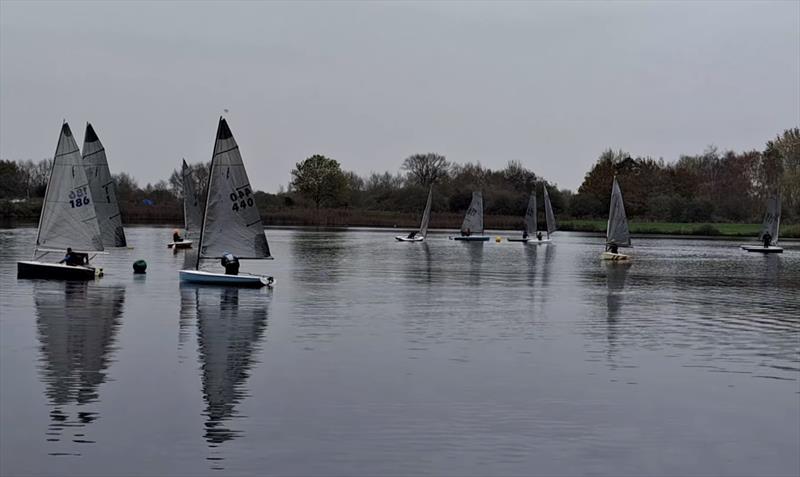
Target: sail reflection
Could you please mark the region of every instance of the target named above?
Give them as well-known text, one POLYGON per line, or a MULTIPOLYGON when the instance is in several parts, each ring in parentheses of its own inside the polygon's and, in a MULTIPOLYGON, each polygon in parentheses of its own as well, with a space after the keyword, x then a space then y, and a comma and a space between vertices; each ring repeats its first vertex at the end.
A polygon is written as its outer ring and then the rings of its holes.
MULTIPOLYGON (((269 291, 257 290, 242 290, 232 287, 204 287, 181 284, 182 294, 188 291, 194 295, 199 356, 202 372, 202 383, 203 397, 206 402, 204 439, 210 444, 219 444, 238 437, 242 432, 228 427, 227 421, 241 417, 235 407, 249 395, 245 385, 255 361, 254 355, 258 350, 267 325, 269 291)), ((182 300, 181 320, 192 312, 190 304, 182 300)))
POLYGON ((613 355, 616 349, 618 320, 622 309, 625 284, 631 263, 615 262, 602 262, 606 272, 607 288, 607 294, 606 298, 607 310, 607 338, 609 347, 608 352, 609 356, 613 355))
MULTIPOLYGON (((99 400, 99 386, 106 381, 110 360, 124 305, 125 287, 102 287, 84 282, 42 282, 34 283, 34 296, 38 337, 40 344, 40 376, 46 387, 45 393, 52 408, 50 414, 52 421, 48 430, 49 441, 60 441, 63 433, 70 428, 81 428, 97 419, 98 415, 89 405, 99 400)), ((91 442, 82 433, 73 433, 73 442, 91 442)))

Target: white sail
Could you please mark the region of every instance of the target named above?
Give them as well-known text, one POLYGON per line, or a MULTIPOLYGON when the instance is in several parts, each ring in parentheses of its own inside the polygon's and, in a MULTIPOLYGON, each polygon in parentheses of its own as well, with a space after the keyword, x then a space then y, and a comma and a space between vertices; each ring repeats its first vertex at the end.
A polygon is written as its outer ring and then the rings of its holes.
POLYGON ((430 187, 426 205, 424 211, 421 222, 420 230, 420 234, 426 239, 432 203, 432 184, 430 187))
POLYGON ((199 233, 202 223, 202 211, 201 200, 195 189, 195 184, 193 175, 185 160, 183 160, 182 167, 183 203, 185 223, 185 228, 187 235, 199 233))
POLYGON ((765 233, 769 233, 771 237, 771 241, 770 245, 777 245, 778 241, 781 212, 781 203, 779 195, 776 194, 768 199, 767 206, 767 210, 763 221, 761 230, 759 233, 759 240, 763 241, 765 233))
POLYGON ((220 118, 214 152, 211 163, 203 224, 200 239, 199 258, 221 258, 226 251, 244 259, 258 259, 271 258, 269 249, 261 219, 238 146, 224 118, 220 118))
POLYGON ((537 220, 537 210, 535 193, 531 193, 525 215, 524 220, 525 231, 527 235, 531 236, 535 235, 538 227, 537 220))
POLYGON ((103 244, 90 189, 77 144, 66 121, 62 127, 52 165, 40 218, 36 245, 37 249, 65 249, 70 247, 77 251, 103 251, 103 244))
POLYGON ((557 227, 551 203, 547 189, 546 184, 544 187, 544 202, 546 221, 548 238, 556 229, 557 231, 557 227))
POLYGON ((121 215, 116 194, 116 187, 110 172, 104 147, 95 132, 91 124, 87 123, 82 154, 82 159, 91 193, 104 247, 123 247, 127 245, 123 227, 121 215))
POLYGON ((475 191, 472 195, 472 200, 461 227, 461 231, 465 232, 469 231, 472 234, 483 234, 484 229, 483 218, 483 201, 481 192, 475 191))
POLYGON ((627 219, 624 207, 622 194, 615 176, 613 183, 608 223, 607 228, 607 244, 614 244, 620 247, 628 247, 631 245, 630 236, 627 219))

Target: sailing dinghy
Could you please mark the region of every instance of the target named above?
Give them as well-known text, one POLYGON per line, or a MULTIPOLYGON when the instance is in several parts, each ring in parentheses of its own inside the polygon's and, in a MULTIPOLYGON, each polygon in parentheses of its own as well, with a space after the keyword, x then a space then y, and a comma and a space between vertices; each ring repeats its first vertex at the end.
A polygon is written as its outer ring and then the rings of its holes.
POLYGON ((536 241, 539 243, 548 243, 552 241, 551 236, 557 229, 557 225, 556 223, 552 206, 547 189, 547 185, 544 185, 544 202, 546 222, 547 232, 547 238, 536 241))
POLYGON ((483 201, 481 192, 475 191, 472 195, 472 201, 466 213, 460 230, 462 235, 456 236, 451 236, 450 240, 467 241, 488 241, 491 237, 483 235, 484 231, 483 214, 483 201))
POLYGON ((167 244, 168 248, 182 249, 191 248, 194 240, 188 239, 190 235, 199 232, 202 222, 202 212, 200 198, 195 189, 195 183, 191 170, 184 159, 182 165, 183 203, 185 226, 185 235, 182 241, 177 242, 173 241, 167 244))
POLYGON ((522 237, 509 237, 506 239, 510 242, 518 242, 527 243, 530 241, 535 240, 535 236, 537 231, 537 210, 535 192, 532 192, 530 196, 524 219, 524 229, 522 237))
POLYGON ((778 241, 781 211, 780 195, 776 194, 769 199, 767 203, 767 211, 764 217, 761 230, 759 233, 759 239, 765 245, 742 245, 741 248, 749 252, 768 253, 783 253, 783 248, 777 246, 778 241))
POLYGON ((48 181, 39 222, 33 260, 17 262, 18 278, 32 278, 82 280, 91 280, 98 276, 102 276, 102 269, 88 266, 88 254, 102 252, 104 247, 89 184, 79 150, 68 124, 64 122, 62 126, 48 181), (86 265, 69 265, 39 260, 51 252, 59 253, 62 257, 67 248, 73 248, 73 253, 86 256, 86 265), (38 252, 44 253, 37 257, 38 252))
POLYGON ((199 237, 197 258, 194 269, 179 271, 181 281, 192 283, 246 287, 273 286, 274 277, 248 274, 231 275, 200 270, 200 262, 204 259, 220 259, 229 252, 241 259, 272 259, 260 216, 238 146, 225 119, 220 117, 214 150, 210 168, 203 219, 199 237))
POLYGON ((627 260, 631 257, 627 255, 610 251, 615 247, 631 247, 631 240, 621 191, 618 184, 616 177, 614 177, 611 196, 609 216, 607 228, 606 251, 601 254, 601 259, 606 260, 627 260))
POLYGON ((403 242, 421 242, 426 239, 432 203, 432 184, 430 187, 426 205, 423 214, 420 227, 418 231, 414 231, 407 235, 400 235, 395 237, 396 240, 403 242))
POLYGON ((116 193, 116 187, 110 172, 104 147, 98 137, 91 124, 87 122, 82 153, 82 159, 92 198, 104 248, 123 247, 127 246, 120 210, 116 193))

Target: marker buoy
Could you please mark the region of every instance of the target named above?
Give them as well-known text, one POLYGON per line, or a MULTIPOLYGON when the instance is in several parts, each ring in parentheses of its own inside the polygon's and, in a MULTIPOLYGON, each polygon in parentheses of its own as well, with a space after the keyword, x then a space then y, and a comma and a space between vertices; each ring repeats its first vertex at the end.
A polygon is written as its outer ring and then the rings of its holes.
POLYGON ((133 270, 135 274, 142 274, 146 273, 147 264, 145 260, 138 260, 133 263, 133 270))

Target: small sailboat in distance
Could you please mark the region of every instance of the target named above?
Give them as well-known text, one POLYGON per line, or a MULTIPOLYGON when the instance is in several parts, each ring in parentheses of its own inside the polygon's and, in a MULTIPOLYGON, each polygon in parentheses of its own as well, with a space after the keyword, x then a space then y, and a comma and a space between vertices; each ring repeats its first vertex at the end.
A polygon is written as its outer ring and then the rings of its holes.
POLYGON ((551 242, 551 237, 553 233, 557 230, 557 226, 552 206, 546 184, 543 185, 544 193, 544 202, 546 222, 547 232, 547 238, 537 242, 544 243, 551 242))
POLYGON ((33 260, 17 262, 18 278, 33 278, 83 280, 90 280, 102 275, 102 269, 89 266, 89 253, 102 252, 104 248, 91 191, 80 152, 68 124, 63 122, 51 168, 39 221, 33 260), (44 262, 39 260, 50 253, 65 253, 69 248, 70 254, 60 263, 44 262), (37 252, 44 252, 41 256, 37 257, 37 252))
POLYGON ((411 232, 407 235, 399 235, 394 238, 397 240, 403 242, 421 242, 426 239, 432 203, 432 184, 430 187, 426 205, 423 214, 419 230, 411 232))
POLYGON ((607 227, 606 251, 601 254, 601 259, 606 260, 628 260, 630 256, 616 252, 618 247, 631 247, 631 243, 630 234, 621 191, 615 176, 613 181, 609 215, 607 227))
POLYGON ((196 193, 194 178, 191 169, 184 159, 182 162, 182 176, 183 204, 185 227, 185 236, 179 241, 173 241, 167 244, 168 248, 180 249, 191 248, 193 241, 189 236, 199 233, 202 223, 202 212, 200 196, 196 193))
POLYGON ((534 190, 530 195, 524 219, 524 228, 522 237, 508 237, 506 241, 513 242, 519 242, 526 243, 532 240, 537 231, 537 207, 535 194, 534 190))
POLYGON ((491 237, 483 235, 484 231, 483 212, 483 202, 482 193, 478 191, 474 191, 472 195, 472 201, 466 213, 461 227, 459 236, 451 236, 450 239, 462 241, 488 241, 491 237))
POLYGON ((741 248, 749 252, 768 253, 783 253, 783 248, 777 246, 778 242, 779 230, 781 214, 781 203, 779 194, 776 193, 767 200, 767 210, 764 217, 759 235, 759 239, 764 245, 742 245, 741 248))
POLYGON ((116 192, 116 186, 110 172, 104 147, 91 124, 87 122, 82 153, 82 159, 92 197, 104 248, 127 247, 126 239, 116 192))
POLYGON ((248 287, 272 286, 274 279, 270 276, 247 274, 239 274, 237 269, 235 274, 217 273, 200 270, 200 262, 204 259, 215 259, 220 260, 227 256, 232 255, 240 259, 272 259, 259 212, 256 206, 254 196, 238 146, 225 119, 220 117, 209 174, 203 219, 199 237, 197 258, 194 269, 181 270, 179 274, 181 281, 191 283, 248 287))

